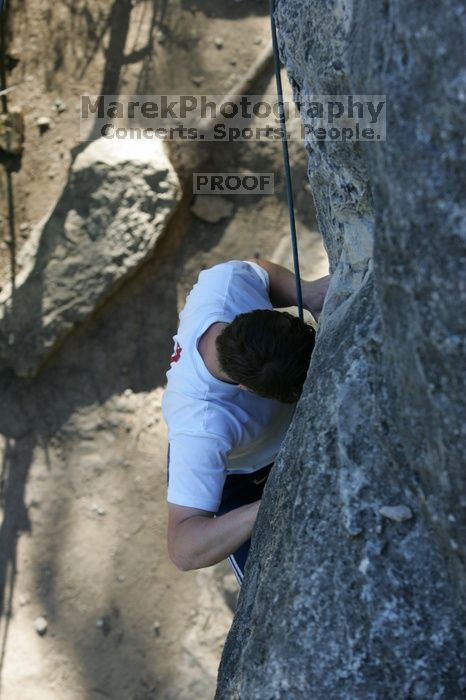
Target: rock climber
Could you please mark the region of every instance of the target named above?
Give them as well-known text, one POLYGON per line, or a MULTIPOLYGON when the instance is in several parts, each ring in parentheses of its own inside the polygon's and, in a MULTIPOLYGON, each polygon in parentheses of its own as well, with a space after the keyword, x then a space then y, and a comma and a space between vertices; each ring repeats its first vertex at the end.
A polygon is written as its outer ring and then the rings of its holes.
MULTIPOLYGON (((182 571, 210 566, 228 558, 239 583, 242 583, 252 532, 266 480, 288 428, 305 380, 316 334, 313 328, 288 312, 275 310, 297 305, 295 275, 284 267, 262 259, 225 261, 201 272, 181 311, 162 404, 163 415, 168 426, 168 552, 173 563, 182 571)), ((330 275, 316 280, 301 282, 303 306, 318 320, 328 287, 330 275)))

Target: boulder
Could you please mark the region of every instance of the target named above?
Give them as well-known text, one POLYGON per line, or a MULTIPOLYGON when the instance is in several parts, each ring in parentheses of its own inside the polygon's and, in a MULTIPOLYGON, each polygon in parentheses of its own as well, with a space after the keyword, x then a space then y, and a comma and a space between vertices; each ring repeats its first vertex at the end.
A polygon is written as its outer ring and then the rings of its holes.
POLYGON ((131 274, 153 253, 158 240, 165 230, 180 197, 180 188, 177 176, 165 153, 162 143, 157 140, 122 139, 118 141, 102 138, 89 144, 77 157, 72 165, 68 183, 51 211, 35 229, 18 257, 18 272, 14 286, 6 283, 0 295, 0 359, 21 376, 33 376, 41 363, 71 329, 80 324, 131 274))

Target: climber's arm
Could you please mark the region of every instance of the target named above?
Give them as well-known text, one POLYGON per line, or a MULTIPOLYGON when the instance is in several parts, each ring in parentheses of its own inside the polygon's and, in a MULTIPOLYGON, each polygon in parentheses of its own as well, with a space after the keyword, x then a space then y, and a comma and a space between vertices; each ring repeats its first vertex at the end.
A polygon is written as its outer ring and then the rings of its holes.
MULTIPOLYGON (((266 270, 269 276, 269 294, 271 302, 275 308, 283 308, 297 305, 297 298, 295 276, 291 271, 281 266, 266 260, 253 258, 249 258, 249 260, 258 264, 266 270)), ((301 280, 302 295, 304 308, 308 310, 317 319, 319 318, 331 276, 328 275, 313 281, 301 280)))
POLYGON ((168 503, 168 550, 171 561, 181 570, 186 571, 210 566, 224 560, 250 538, 257 514, 260 501, 242 506, 218 517, 207 511, 168 503))

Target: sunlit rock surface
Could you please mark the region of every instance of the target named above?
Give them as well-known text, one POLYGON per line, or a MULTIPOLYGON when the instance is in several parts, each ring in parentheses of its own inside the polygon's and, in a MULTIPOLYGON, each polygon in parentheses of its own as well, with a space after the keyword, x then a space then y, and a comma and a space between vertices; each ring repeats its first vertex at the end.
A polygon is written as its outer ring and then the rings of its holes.
POLYGON ((69 180, 59 199, 43 222, 39 224, 21 253, 14 285, 6 284, 0 295, 0 359, 22 376, 34 375, 41 363, 67 333, 86 319, 103 300, 107 297, 153 252, 157 241, 165 229, 180 196, 178 179, 160 140, 112 139, 101 138, 90 143, 78 156, 72 165, 69 180))

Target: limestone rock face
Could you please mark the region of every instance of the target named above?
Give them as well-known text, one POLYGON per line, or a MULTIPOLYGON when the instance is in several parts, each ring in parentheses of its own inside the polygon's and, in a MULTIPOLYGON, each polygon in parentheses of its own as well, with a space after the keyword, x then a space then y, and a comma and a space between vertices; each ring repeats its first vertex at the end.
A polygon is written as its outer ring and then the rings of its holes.
POLYGON ((58 201, 43 222, 36 228, 18 261, 22 269, 16 277, 14 288, 8 283, 0 293, 0 359, 14 368, 19 376, 33 375, 42 361, 66 334, 89 316, 110 293, 152 253, 174 210, 180 195, 179 182, 160 141, 127 139, 117 141, 101 138, 89 144, 77 157, 72 166, 68 183, 58 201))
POLYGON ((308 142, 310 178, 321 228, 334 274, 304 392, 264 493, 239 604, 220 667, 217 700, 349 699, 458 700, 466 696, 466 504, 464 371, 466 283, 461 116, 465 97, 463 58, 465 11, 460 1, 403 3, 392 0, 277 0, 277 17, 282 58, 298 94, 387 94, 387 140, 376 143, 308 142))

